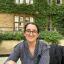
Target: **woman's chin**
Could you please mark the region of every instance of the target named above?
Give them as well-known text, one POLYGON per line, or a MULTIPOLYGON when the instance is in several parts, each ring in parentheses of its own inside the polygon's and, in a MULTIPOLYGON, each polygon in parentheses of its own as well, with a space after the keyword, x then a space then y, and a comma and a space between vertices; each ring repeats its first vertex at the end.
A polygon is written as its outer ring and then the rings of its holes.
POLYGON ((28 40, 28 42, 33 42, 35 40, 28 40))

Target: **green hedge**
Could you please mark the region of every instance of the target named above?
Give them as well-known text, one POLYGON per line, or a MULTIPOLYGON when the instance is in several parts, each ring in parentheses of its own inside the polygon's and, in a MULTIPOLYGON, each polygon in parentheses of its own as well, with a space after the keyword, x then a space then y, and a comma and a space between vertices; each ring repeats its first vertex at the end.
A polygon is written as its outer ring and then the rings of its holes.
POLYGON ((20 32, 8 32, 4 33, 1 33, 0 36, 0 41, 5 40, 19 40, 24 39, 24 37, 22 33, 20 32))
MULTIPOLYGON (((54 32, 46 31, 41 31, 40 33, 40 37, 38 37, 47 41, 47 42, 56 43, 58 44, 58 40, 62 39, 63 38, 62 35, 61 35, 57 32, 52 31, 54 32)), ((8 32, 0 34, 0 41, 5 40, 23 40, 24 38, 23 33, 19 32, 8 32)))
POLYGON ((58 44, 59 42, 57 41, 63 38, 63 36, 62 35, 55 31, 49 32, 51 31, 44 31, 40 33, 40 38, 45 40, 54 44, 54 43, 58 44))

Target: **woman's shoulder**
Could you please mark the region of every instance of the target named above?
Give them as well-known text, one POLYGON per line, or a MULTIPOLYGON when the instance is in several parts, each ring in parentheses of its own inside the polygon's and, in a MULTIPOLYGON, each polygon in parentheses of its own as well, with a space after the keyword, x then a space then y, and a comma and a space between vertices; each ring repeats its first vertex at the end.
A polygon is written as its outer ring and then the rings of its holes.
POLYGON ((16 44, 14 48, 20 48, 21 47, 22 48, 24 44, 23 45, 24 40, 20 41, 17 45, 16 44))
POLYGON ((48 42, 44 40, 40 39, 39 42, 40 44, 44 45, 48 45, 48 42))
POLYGON ((41 39, 40 38, 39 43, 42 48, 50 48, 50 46, 47 41, 41 39))

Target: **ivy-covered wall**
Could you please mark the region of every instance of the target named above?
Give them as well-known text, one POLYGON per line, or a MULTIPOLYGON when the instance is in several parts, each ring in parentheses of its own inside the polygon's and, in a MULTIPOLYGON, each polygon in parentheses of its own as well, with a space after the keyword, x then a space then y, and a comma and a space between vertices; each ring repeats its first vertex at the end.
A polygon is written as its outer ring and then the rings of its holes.
MULTIPOLYGON (((14 13, 22 14, 26 14, 33 15, 36 23, 38 24, 41 30, 43 30, 47 28, 49 20, 48 21, 48 17, 51 17, 52 22, 52 26, 53 28, 57 28, 59 26, 59 28, 60 28, 64 28, 64 25, 61 27, 61 24, 60 25, 60 26, 58 25, 59 23, 58 22, 59 18, 61 23, 61 21, 63 22, 64 20, 64 16, 63 18, 64 14, 64 5, 59 5, 59 6, 55 4, 55 0, 52 0, 53 4, 49 5, 48 6, 47 0, 34 0, 34 1, 33 5, 29 5, 23 4, 19 5, 15 4, 15 0, 0 0, 0 13, 12 13, 16 14, 14 13)), ((62 1, 63 3, 64 1, 64 0, 62 1)), ((59 31, 61 30, 59 29, 58 29, 59 31)), ((62 29, 62 31, 63 31, 63 30, 62 29)))
POLYGON ((33 15, 36 20, 35 20, 38 24, 41 24, 42 26, 45 25, 46 21, 47 21, 46 16, 47 16, 47 7, 48 7, 47 2, 46 0, 45 1, 44 0, 34 0, 34 4, 33 5, 20 4, 20 5, 15 4, 15 0, 0 0, 0 13, 18 13, 18 14, 21 13, 21 14, 29 14, 29 15, 33 15), (44 24, 42 25, 42 24, 44 24), (45 4, 46 4, 46 5, 45 4), (45 22, 44 21, 45 21, 45 22))
POLYGON ((33 11, 33 6, 32 5, 28 6, 24 5, 26 4, 19 5, 15 4, 15 0, 0 0, 0 12, 11 13, 28 13, 26 12, 31 13, 32 9, 33 11))
POLYGON ((34 4, 32 5, 21 4, 17 5, 15 2, 15 0, 0 0, 0 12, 15 13, 21 13, 32 14, 36 14, 38 11, 41 15, 42 14, 46 15, 43 13, 45 13, 47 5, 45 5, 47 2, 47 0, 43 1, 45 0, 34 0, 34 4))

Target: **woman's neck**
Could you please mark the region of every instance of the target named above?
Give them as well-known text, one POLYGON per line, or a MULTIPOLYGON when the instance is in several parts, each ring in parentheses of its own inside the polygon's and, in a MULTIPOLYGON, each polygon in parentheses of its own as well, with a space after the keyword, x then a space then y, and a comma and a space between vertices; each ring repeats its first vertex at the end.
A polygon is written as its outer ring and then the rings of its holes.
POLYGON ((35 47, 36 43, 36 41, 34 42, 29 42, 28 45, 30 47, 35 47))
POLYGON ((31 42, 27 45, 29 46, 29 50, 32 56, 34 56, 35 49, 36 43, 37 42, 31 42))

